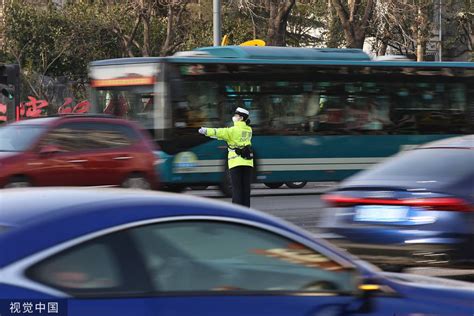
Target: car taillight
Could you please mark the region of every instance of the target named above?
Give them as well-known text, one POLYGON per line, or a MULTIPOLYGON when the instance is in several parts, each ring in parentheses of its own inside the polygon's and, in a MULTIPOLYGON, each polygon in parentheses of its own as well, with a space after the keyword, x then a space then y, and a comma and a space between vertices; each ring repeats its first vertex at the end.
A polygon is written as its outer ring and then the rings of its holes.
POLYGON ((390 199, 368 198, 363 198, 346 196, 334 194, 326 194, 321 198, 326 202, 333 206, 345 207, 357 205, 365 205, 369 204, 382 205, 395 205, 419 207, 431 210, 460 211, 474 211, 474 207, 467 202, 459 198, 447 197, 420 198, 402 199, 390 199))

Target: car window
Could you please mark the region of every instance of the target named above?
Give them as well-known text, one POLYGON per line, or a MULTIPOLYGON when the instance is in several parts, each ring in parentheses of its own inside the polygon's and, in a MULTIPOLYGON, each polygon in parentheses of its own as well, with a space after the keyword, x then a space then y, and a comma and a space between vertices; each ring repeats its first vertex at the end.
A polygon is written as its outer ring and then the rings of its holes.
POLYGON ((379 180, 416 179, 420 181, 445 181, 462 177, 467 174, 474 172, 474 151, 466 149, 443 149, 418 149, 402 153, 383 163, 352 178, 357 181, 364 180, 379 180), (449 166, 450 167, 442 167, 440 166, 449 166))
POLYGON ((125 147, 133 144, 139 137, 138 132, 126 125, 104 123, 86 122, 73 122, 63 124, 51 131, 41 142, 41 146, 52 145, 58 147, 59 150, 65 152, 72 152, 88 150, 125 147))
POLYGON ((33 278, 38 281, 54 287, 69 290, 78 290, 107 289, 116 288, 122 285, 122 281, 119 271, 119 267, 112 251, 105 243, 93 243, 84 245, 40 263, 33 271, 33 278))
POLYGON ((135 297, 140 293, 147 293, 151 292, 151 286, 145 271, 145 267, 139 259, 139 255, 130 239, 127 231, 120 231, 99 237, 71 247, 38 262, 26 270, 26 276, 34 281, 65 292, 75 297, 135 297))
POLYGON ((28 149, 38 138, 40 134, 44 132, 45 128, 44 126, 34 125, 15 125, 11 124, 0 128, 0 151, 24 151, 28 149))
POLYGON ((132 229, 131 233, 145 259, 154 286, 156 291, 222 291, 227 290, 250 291, 352 291, 354 287, 352 272, 326 256, 301 244, 262 229, 230 223, 205 221, 188 221, 184 222, 163 223, 132 229))

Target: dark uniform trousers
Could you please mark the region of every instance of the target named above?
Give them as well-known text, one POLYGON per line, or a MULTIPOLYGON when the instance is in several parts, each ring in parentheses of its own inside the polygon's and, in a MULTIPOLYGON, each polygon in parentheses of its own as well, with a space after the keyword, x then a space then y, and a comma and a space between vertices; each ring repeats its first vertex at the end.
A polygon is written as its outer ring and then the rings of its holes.
POLYGON ((236 166, 238 167, 231 168, 230 171, 232 186, 232 203, 250 207, 250 197, 252 177, 252 167, 248 166, 236 166))

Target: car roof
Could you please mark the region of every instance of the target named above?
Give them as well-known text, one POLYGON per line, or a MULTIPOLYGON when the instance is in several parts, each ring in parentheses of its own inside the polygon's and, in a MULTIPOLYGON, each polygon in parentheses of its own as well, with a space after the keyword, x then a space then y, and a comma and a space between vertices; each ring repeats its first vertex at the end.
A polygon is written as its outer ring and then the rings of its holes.
POLYGON ((50 125, 56 122, 64 120, 72 120, 70 119, 79 120, 86 120, 88 119, 96 121, 100 121, 115 122, 120 121, 120 123, 128 123, 127 120, 118 119, 116 116, 103 114, 91 114, 93 115, 86 114, 84 115, 80 114, 74 114, 70 115, 64 115, 52 116, 44 117, 32 118, 11 123, 9 124, 20 125, 33 125, 37 126, 42 125, 50 125))
POLYGON ((211 216, 228 217, 253 221, 283 229, 304 237, 308 238, 308 235, 290 224, 266 214, 246 208, 219 201, 179 194, 123 189, 71 188, 29 188, 25 189, 10 189, 2 190, 0 197, 0 226, 8 227, 6 231, 0 232, 0 247, 3 253, 0 257, 0 267, 19 258, 62 242, 93 232, 130 223, 168 217, 187 216, 211 216))
MULTIPOLYGON (((78 188, 59 188, 39 188, 17 189, 2 190, 0 197, 0 203, 2 210, 0 213, 0 224, 11 226, 21 226, 25 224, 55 213, 60 212, 60 216, 65 217, 75 212, 76 207, 89 208, 89 205, 101 205, 105 203, 110 207, 122 205, 130 203, 151 202, 157 205, 169 204, 173 204, 185 206, 209 206, 227 209, 239 213, 249 213, 246 209, 211 200, 183 195, 161 192, 145 191, 139 190, 84 187, 78 188)), ((96 211, 100 213, 100 206, 98 206, 96 211)))
MULTIPOLYGON (((342 181, 338 186, 337 190, 346 190, 360 188, 370 188, 375 189, 382 188, 387 190, 392 189, 419 189, 445 194, 455 195, 473 203, 474 203, 474 196, 472 195, 471 184, 474 178, 474 165, 470 163, 474 156, 474 134, 445 138, 420 145, 410 150, 401 152, 385 160, 379 164, 369 169, 360 172, 342 181), (431 155, 435 159, 434 153, 427 152, 436 148, 441 152, 464 159, 468 164, 469 168, 463 168, 458 173, 453 173, 453 169, 439 168, 440 173, 431 174, 428 182, 424 174, 421 180, 419 173, 404 173, 397 167, 397 175, 391 175, 379 170, 388 164, 402 161, 402 159, 408 159, 421 153, 427 157, 431 155)), ((416 167, 420 172, 426 169, 424 165, 416 167)), ((409 166, 408 160, 404 160, 405 165, 409 166)), ((448 165, 453 162, 447 161, 448 165)))
POLYGON ((58 117, 43 117, 41 118, 35 118, 23 120, 11 123, 9 124, 12 125, 37 125, 48 125, 58 120, 60 118, 58 117))
POLYGON ((474 149, 474 134, 470 134, 472 135, 466 135, 455 137, 448 138, 435 141, 419 146, 417 149, 438 148, 457 148, 474 149))

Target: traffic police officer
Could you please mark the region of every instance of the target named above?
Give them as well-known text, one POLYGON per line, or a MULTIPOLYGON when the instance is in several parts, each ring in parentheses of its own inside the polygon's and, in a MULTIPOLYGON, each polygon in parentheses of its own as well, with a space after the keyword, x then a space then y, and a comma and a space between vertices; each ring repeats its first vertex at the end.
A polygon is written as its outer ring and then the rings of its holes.
POLYGON ((230 172, 232 185, 232 203, 239 204, 245 206, 250 207, 250 194, 252 178, 253 160, 253 152, 251 146, 252 130, 250 126, 249 111, 238 106, 232 118, 235 126, 227 128, 211 128, 201 127, 198 133, 211 137, 226 141, 228 145, 228 167, 230 172))

